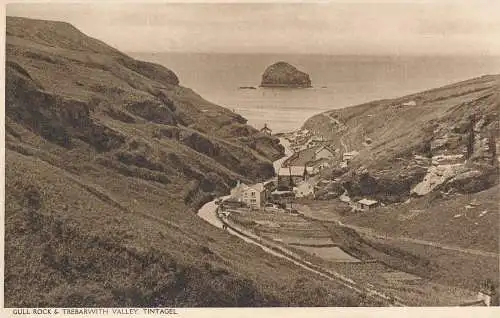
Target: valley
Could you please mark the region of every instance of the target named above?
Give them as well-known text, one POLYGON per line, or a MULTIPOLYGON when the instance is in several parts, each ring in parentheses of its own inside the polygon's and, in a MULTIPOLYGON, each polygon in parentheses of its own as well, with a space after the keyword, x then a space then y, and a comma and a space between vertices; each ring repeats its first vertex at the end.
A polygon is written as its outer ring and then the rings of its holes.
POLYGON ((499 222, 498 194, 500 75, 488 75, 414 94, 325 112, 309 118, 299 130, 273 136, 270 129, 255 129, 240 114, 208 101, 183 84, 182 78, 163 65, 137 60, 63 22, 13 17, 6 18, 5 188, 5 307, 260 307, 455 306, 467 304, 498 305, 499 222))
POLYGON ((393 100, 385 100, 343 109, 313 117, 298 131, 280 135, 280 139, 290 151, 285 158, 274 163, 277 177, 262 184, 275 184, 268 190, 258 185, 238 185, 223 202, 223 218, 249 231, 259 238, 279 245, 294 255, 323 268, 335 268, 354 281, 360 279, 402 301, 408 301, 417 306, 437 306, 473 303, 478 293, 498 291, 499 254, 498 249, 498 151, 500 141, 498 136, 499 84, 498 76, 485 76, 475 79, 393 100), (375 116, 387 116, 391 112, 395 127, 386 124, 386 135, 380 135, 380 128, 369 128, 379 121, 375 116), (407 111, 424 104, 427 115, 407 117, 407 111), (256 207, 245 191, 252 197, 262 195, 260 201, 273 203, 256 207), (432 126, 434 135, 425 135, 432 126), (242 207, 235 202, 244 202, 242 207))

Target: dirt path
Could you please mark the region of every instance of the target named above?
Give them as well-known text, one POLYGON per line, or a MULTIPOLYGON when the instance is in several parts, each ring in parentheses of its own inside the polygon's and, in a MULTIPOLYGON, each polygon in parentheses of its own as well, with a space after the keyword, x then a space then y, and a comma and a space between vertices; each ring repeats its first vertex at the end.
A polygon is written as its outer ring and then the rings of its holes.
POLYGON ((279 170, 281 167, 284 161, 285 161, 294 154, 290 147, 290 142, 284 138, 280 138, 280 142, 283 146, 285 150, 284 155, 285 153, 285 156, 273 162, 273 166, 275 171, 275 174, 278 175, 279 170))
POLYGON ((351 225, 342 224, 339 220, 339 224, 350 228, 366 235, 382 239, 389 240, 408 242, 416 244, 429 246, 446 250, 454 251, 468 254, 481 256, 486 257, 490 257, 499 258, 500 254, 492 252, 488 252, 474 249, 463 248, 455 246, 440 243, 400 236, 396 237, 384 235, 376 232, 369 228, 362 227, 351 225))
POLYGON ((381 239, 399 241, 404 242, 408 242, 416 244, 429 246, 446 250, 487 257, 493 257, 498 258, 499 254, 497 253, 465 248, 429 241, 399 236, 391 236, 380 233, 370 228, 349 224, 345 224, 341 222, 339 217, 334 215, 326 217, 321 217, 315 214, 308 206, 296 204, 297 209, 306 216, 317 221, 330 222, 334 222, 338 224, 352 229, 361 234, 381 239))
MULTIPOLYGON (((332 124, 340 128, 337 129, 340 131, 341 131, 345 129, 345 124, 344 124, 337 119, 333 117, 329 114, 323 113, 322 115, 328 119, 332 124)), ((340 142, 343 148, 343 152, 348 152, 348 148, 344 141, 342 135, 340 138, 340 142)))
POLYGON ((348 149, 343 139, 343 137, 340 137, 340 142, 344 150, 344 153, 349 151, 348 150, 348 149))

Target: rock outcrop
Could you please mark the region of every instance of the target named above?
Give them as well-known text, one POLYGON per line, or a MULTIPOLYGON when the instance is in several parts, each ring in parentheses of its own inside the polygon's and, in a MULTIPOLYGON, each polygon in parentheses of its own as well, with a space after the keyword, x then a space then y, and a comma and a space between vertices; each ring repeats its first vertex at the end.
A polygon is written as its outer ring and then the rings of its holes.
POLYGON ((285 62, 281 61, 267 67, 265 71, 262 76, 261 87, 280 87, 303 88, 307 88, 311 87, 311 81, 309 75, 299 70, 295 67, 285 62))

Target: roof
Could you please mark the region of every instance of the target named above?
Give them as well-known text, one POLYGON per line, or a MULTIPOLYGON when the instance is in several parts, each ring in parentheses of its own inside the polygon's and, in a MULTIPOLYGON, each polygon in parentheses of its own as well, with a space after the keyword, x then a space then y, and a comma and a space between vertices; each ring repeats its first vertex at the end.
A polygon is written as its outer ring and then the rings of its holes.
POLYGON ((405 102, 402 104, 405 106, 416 106, 416 102, 413 100, 405 102))
POLYGON ((316 155, 322 151, 324 150, 328 151, 333 157, 336 153, 336 150, 331 148, 327 145, 322 145, 324 146, 320 146, 320 148, 315 152, 315 156, 316 155))
POLYGON ((333 149, 326 145, 322 145, 324 146, 320 146, 320 148, 315 152, 317 153, 323 150, 326 150, 333 154, 335 153, 335 149, 333 149))
POLYGON ((315 167, 321 165, 325 163, 330 163, 331 161, 331 159, 325 158, 322 158, 318 159, 309 163, 308 166, 312 166, 315 167))
POLYGON ((289 167, 281 167, 278 172, 278 175, 281 176, 302 176, 304 173, 305 166, 291 166, 289 167))
POLYGON ((270 194, 275 195, 285 195, 285 194, 289 195, 293 195, 293 191, 280 191, 276 190, 274 191, 270 194))
POLYGON ((357 151, 352 151, 350 152, 346 152, 342 155, 347 156, 356 156, 360 153, 357 151))
POLYGON ((270 184, 273 184, 277 181, 275 180, 270 180, 263 182, 263 185, 266 186, 270 184))
POLYGON ((320 141, 324 141, 324 137, 322 136, 313 135, 310 139, 311 140, 320 141))
POLYGON ((367 199, 362 199, 358 201, 358 203, 369 206, 373 205, 378 203, 378 201, 367 199))
POLYGON ((314 147, 308 148, 295 153, 288 159, 286 160, 286 164, 299 165, 305 164, 310 161, 314 160, 316 152, 320 150, 321 146, 316 146, 314 147))

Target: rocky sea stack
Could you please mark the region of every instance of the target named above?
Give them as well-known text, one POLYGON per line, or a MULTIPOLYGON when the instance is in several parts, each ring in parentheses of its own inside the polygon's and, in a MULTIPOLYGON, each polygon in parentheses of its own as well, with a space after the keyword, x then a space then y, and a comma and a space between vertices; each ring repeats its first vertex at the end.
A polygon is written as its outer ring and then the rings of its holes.
POLYGON ((311 81, 309 75, 299 70, 295 67, 285 62, 281 61, 271 65, 267 67, 262 76, 261 87, 282 87, 303 88, 307 88, 311 87, 311 81))

